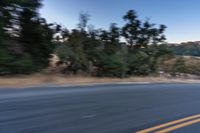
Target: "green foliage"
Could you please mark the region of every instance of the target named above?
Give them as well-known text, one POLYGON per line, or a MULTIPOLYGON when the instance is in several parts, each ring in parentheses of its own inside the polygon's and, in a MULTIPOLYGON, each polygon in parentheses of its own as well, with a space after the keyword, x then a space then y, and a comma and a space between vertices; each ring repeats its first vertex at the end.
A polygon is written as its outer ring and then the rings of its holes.
POLYGON ((134 11, 130 11, 124 16, 124 20, 127 22, 124 27, 120 28, 114 23, 111 25, 109 30, 96 30, 92 28, 87 29, 88 17, 90 15, 81 14, 79 28, 75 29, 68 33, 66 42, 60 43, 62 45, 58 47, 56 51, 57 54, 63 62, 70 62, 70 65, 66 69, 75 73, 80 70, 90 73, 92 67, 95 67, 96 74, 97 76, 124 77, 131 75, 144 75, 155 74, 158 72, 159 64, 163 59, 174 54, 164 45, 160 45, 165 39, 163 32, 166 27, 161 24, 159 28, 155 28, 153 23, 152 24, 147 21, 143 23, 139 20, 135 12, 134 11), (121 36, 125 38, 128 44, 120 43, 121 36))
POLYGON ((31 72, 35 71, 36 68, 35 67, 32 61, 32 59, 30 55, 26 55, 19 57, 21 56, 14 56, 11 54, 7 52, 6 51, 6 50, 1 49, 0 52, 0 75, 11 74, 16 74, 27 73, 27 74, 31 72))
POLYGON ((60 46, 57 48, 55 53, 57 53, 55 54, 59 56, 57 57, 59 57, 61 61, 65 61, 66 59, 66 57, 74 57, 75 55, 75 54, 72 50, 72 48, 67 45, 62 45, 64 46, 60 46))
POLYGON ((113 23, 110 25, 110 29, 107 33, 107 31, 102 31, 101 35, 100 35, 102 38, 104 45, 104 50, 107 54, 111 54, 111 55, 116 53, 119 50, 120 46, 119 39, 120 41, 120 29, 115 25, 117 24, 113 23))
POLYGON ((99 74, 101 76, 108 76, 115 77, 113 76, 119 77, 123 77, 125 76, 128 69, 128 68, 125 61, 124 60, 121 56, 114 54, 116 55, 112 55, 102 54, 100 58, 101 70, 99 74))
POLYGON ((59 57, 63 63, 67 64, 64 71, 72 72, 75 75, 79 70, 89 74, 95 73, 98 76, 125 77, 131 75, 146 75, 154 73, 157 73, 160 61, 165 57, 171 54, 171 51, 163 45, 159 45, 165 40, 164 31, 167 26, 161 25, 158 27, 148 21, 142 22, 138 17, 135 11, 131 10, 127 12, 125 16, 123 17, 126 23, 122 28, 118 27, 116 23, 112 23, 109 30, 96 29, 92 26, 88 25, 89 15, 84 13, 80 14, 80 21, 77 28, 70 31, 59 25, 47 24, 45 20, 39 16, 38 10, 41 6, 41 0, 17 0, 15 1, 9 0, 7 1, 0 1, 1 9, 0 16, 1 18, 0 23, 0 44, 5 44, 0 46, 0 74, 15 74, 36 72, 48 66, 50 55, 55 52, 59 57), (126 44, 121 42, 122 38, 126 40, 126 44))
POLYGON ((146 47, 151 44, 157 44, 162 43, 165 39, 164 32, 166 28, 166 26, 164 25, 160 25, 159 28, 155 28, 155 24, 150 23, 148 20, 144 22, 138 19, 137 13, 133 10, 131 10, 127 12, 127 14, 122 18, 127 22, 122 28, 122 36, 126 39, 127 43, 132 47, 130 47, 131 49, 136 48, 146 47))
POLYGON ((52 40, 53 32, 43 20, 39 18, 35 20, 32 20, 35 16, 34 12, 31 11, 33 10, 25 9, 24 10, 21 14, 20 21, 20 25, 22 29, 20 32, 20 40, 23 44, 23 45, 25 52, 29 53, 32 57, 35 65, 39 67, 40 68, 44 68, 42 67, 48 66, 48 59, 50 58, 50 54, 53 53, 54 47, 54 46, 51 41, 52 40))
POLYGON ((138 75, 146 75, 150 74, 151 71, 150 66, 150 58, 148 54, 143 51, 137 51, 139 52, 129 55, 128 60, 129 74, 138 75))
POLYGON ((0 4, 0 35, 0 74, 14 74, 29 73, 37 71, 42 69, 48 66, 49 62, 50 54, 52 54, 54 50, 54 46, 52 42, 51 43, 54 32, 50 27, 50 25, 46 23, 45 19, 39 17, 38 10, 41 6, 41 0, 7 0, 5 1, 1 1, 0 4))

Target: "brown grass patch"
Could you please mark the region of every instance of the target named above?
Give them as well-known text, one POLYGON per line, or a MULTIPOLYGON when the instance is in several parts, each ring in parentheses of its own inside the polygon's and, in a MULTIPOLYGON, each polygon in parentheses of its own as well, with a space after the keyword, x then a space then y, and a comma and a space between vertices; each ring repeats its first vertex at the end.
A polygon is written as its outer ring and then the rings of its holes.
POLYGON ((133 77, 121 79, 119 78, 99 78, 95 77, 79 76, 71 76, 47 74, 35 74, 33 75, 24 76, 6 77, 0 77, 0 86, 1 88, 8 87, 13 87, 17 88, 24 87, 32 86, 51 85, 82 85, 89 84, 108 83, 126 83, 128 82, 139 83, 137 82, 142 83, 148 82, 153 83, 177 83, 175 82, 182 83, 200 83, 200 80, 188 79, 169 78, 163 77, 133 77))

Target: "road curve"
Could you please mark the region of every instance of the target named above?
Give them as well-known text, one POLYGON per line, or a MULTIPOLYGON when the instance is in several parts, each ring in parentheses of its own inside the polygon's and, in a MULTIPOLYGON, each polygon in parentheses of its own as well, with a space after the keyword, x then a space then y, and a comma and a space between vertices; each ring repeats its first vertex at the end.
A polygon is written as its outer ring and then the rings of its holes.
MULTIPOLYGON (((132 133, 153 127, 162 124, 186 118, 192 116, 200 115, 200 84, 145 84, 141 85, 127 84, 110 84, 108 85, 65 87, 43 87, 19 89, 0 89, 0 133, 132 133)), ((183 133, 192 132, 200 132, 200 124, 197 119, 190 122, 194 125, 185 126, 173 131, 174 133, 179 132, 183 133)))

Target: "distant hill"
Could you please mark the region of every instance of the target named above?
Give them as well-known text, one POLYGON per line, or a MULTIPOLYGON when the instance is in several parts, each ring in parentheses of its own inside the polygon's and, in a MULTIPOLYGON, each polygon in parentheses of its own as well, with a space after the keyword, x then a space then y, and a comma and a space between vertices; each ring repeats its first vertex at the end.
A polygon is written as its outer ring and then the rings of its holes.
POLYGON ((197 42, 189 42, 178 44, 168 44, 169 48, 173 50, 176 55, 189 56, 200 56, 200 41, 195 41, 197 42))

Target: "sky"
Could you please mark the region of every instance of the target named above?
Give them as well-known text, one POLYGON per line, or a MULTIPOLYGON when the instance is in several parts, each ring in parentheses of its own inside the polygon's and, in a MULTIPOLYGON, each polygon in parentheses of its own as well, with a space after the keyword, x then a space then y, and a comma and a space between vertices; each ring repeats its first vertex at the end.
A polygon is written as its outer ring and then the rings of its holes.
POLYGON ((77 24, 79 21, 79 14, 82 12, 86 12, 90 14, 90 19, 89 24, 95 25, 95 28, 100 28, 107 29, 111 23, 117 23, 121 27, 124 23, 122 16, 126 14, 127 11, 132 9, 136 11, 140 19, 143 20, 149 19, 153 23, 158 24, 164 24, 168 27, 166 30, 165 34, 167 38, 167 42, 173 43, 177 43, 191 41, 200 41, 200 0, 43 0, 43 6, 40 12, 42 17, 46 18, 49 23, 55 22, 64 26, 69 29, 76 28, 77 24))

